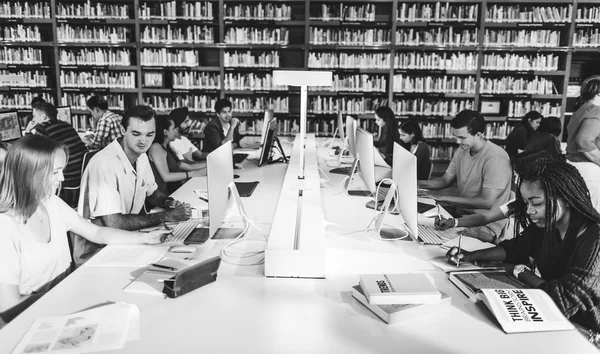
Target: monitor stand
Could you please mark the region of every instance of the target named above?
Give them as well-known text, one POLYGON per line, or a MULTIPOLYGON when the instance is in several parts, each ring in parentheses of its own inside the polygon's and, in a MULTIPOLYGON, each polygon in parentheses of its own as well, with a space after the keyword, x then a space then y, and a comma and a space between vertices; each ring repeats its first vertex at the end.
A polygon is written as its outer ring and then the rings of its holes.
POLYGON ((269 153, 269 157, 267 163, 270 164, 279 162, 288 163, 289 163, 289 160, 287 156, 286 156, 281 143, 278 137, 273 137, 273 145, 271 146, 271 150, 269 153), (272 149, 277 148, 281 154, 282 157, 278 159, 274 160, 272 157, 272 149))

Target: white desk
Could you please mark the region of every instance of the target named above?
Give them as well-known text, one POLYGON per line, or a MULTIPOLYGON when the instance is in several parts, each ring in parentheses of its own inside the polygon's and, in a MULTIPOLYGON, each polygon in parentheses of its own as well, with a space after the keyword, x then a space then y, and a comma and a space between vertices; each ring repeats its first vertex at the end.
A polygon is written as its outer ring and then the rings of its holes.
MULTIPOLYGON (((484 305, 472 303, 449 282, 444 274, 435 269, 425 260, 444 253, 438 246, 419 246, 414 241, 384 242, 371 239, 365 233, 343 234, 362 229, 368 224, 373 212, 364 208, 367 198, 345 196, 338 187, 343 176, 331 175, 335 187, 322 190, 323 206, 326 220, 338 224, 327 227, 328 265, 328 279, 269 279, 262 276, 262 266, 238 267, 222 264, 217 281, 178 299, 166 299, 156 296, 127 293, 121 289, 129 283, 136 269, 118 268, 82 267, 0 331, 0 353, 10 353, 35 318, 67 314, 106 301, 121 301, 136 304, 140 308, 141 340, 126 343, 123 353, 308 353, 518 353, 597 353, 596 349, 575 331, 563 332, 506 335, 484 305), (400 271, 431 271, 439 289, 452 295, 452 307, 432 314, 394 325, 387 325, 351 297, 351 286, 358 284, 358 274, 374 272, 396 272, 400 271)), ((243 170, 236 170, 243 180, 261 180, 252 198, 242 198, 251 218, 265 219, 272 215, 286 165, 279 164, 257 168, 250 168, 255 162, 247 161, 243 170)), ((201 207, 191 189, 202 188, 200 179, 194 179, 174 194, 201 207)), ((222 242, 208 241, 202 252, 217 252, 222 242)))

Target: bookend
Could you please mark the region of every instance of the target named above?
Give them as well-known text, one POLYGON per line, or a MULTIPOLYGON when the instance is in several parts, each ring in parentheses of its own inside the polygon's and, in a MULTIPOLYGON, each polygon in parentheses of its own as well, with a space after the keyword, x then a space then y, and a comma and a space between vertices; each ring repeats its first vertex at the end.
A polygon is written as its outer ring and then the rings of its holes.
POLYGON ((286 156, 284 151, 280 140, 278 137, 274 136, 273 139, 273 145, 271 146, 271 150, 269 153, 269 157, 267 161, 268 164, 272 164, 278 162, 289 163, 289 159, 288 156, 286 156), (277 149, 281 154, 281 157, 277 159, 273 159, 273 149, 277 149))
POLYGON ((170 279, 164 280, 164 284, 163 293, 171 298, 176 298, 215 281, 217 277, 217 272, 221 262, 221 258, 216 256, 178 272, 175 276, 170 279))

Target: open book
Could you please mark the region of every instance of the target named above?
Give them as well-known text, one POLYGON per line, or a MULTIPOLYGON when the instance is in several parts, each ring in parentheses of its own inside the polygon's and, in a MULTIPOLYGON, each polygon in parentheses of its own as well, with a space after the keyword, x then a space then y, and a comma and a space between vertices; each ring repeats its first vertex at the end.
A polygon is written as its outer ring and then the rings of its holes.
POLYGON ((448 279, 473 301, 478 301, 477 293, 485 289, 522 289, 529 288, 504 270, 484 270, 480 271, 473 271, 451 272, 448 279))
POLYGON ((539 289, 483 289, 478 296, 494 315, 501 326, 506 333, 513 333, 547 331, 571 330, 575 329, 574 325, 565 318, 548 294, 539 289))

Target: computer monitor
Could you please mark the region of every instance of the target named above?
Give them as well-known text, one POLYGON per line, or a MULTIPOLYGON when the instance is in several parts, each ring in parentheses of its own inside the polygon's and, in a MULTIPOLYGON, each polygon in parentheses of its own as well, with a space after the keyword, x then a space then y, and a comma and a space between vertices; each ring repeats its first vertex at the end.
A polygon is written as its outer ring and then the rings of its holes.
POLYGON ((266 131, 264 143, 262 145, 261 152, 258 165, 261 166, 267 162, 268 162, 272 149, 275 136, 275 130, 271 128, 276 124, 276 118, 272 118, 266 125, 266 131))
POLYGON ((337 119, 336 123, 339 134, 342 141, 343 143, 345 140, 345 132, 343 119, 343 115, 341 111, 338 111, 337 119))
POLYGON ((374 147, 373 142, 373 135, 361 128, 357 128, 355 140, 356 158, 357 158, 362 179, 370 192, 374 195, 376 191, 376 183, 384 178, 391 177, 391 168, 387 167, 375 166, 375 161, 374 154, 378 153, 374 147))
POLYGON ((18 114, 16 110, 12 111, 2 112, 0 114, 0 137, 2 142, 7 142, 12 141, 18 139, 22 137, 22 130, 18 116, 18 114))
POLYGON ((398 144, 394 142, 394 149, 392 175, 392 179, 397 187, 399 196, 396 207, 399 211, 415 241, 418 236, 417 217, 418 213, 417 200, 417 157, 398 144))
POLYGON ((264 116, 261 133, 261 138, 260 143, 261 147, 264 143, 266 139, 268 126, 271 121, 275 118, 274 113, 272 109, 270 109, 265 111, 264 116))
POLYGON ((231 238, 226 235, 231 235, 238 236, 244 230, 239 228, 220 228, 227 213, 230 197, 230 185, 236 186, 233 183, 233 167, 232 148, 231 141, 228 141, 207 155, 207 186, 209 219, 209 238, 212 238, 219 233, 218 238, 231 238))
POLYGON ((73 120, 72 116, 71 107, 69 106, 59 106, 61 107, 56 107, 57 109, 57 118, 59 121, 63 121, 68 123, 73 126, 73 120))
POLYGON ((352 157, 356 158, 356 152, 355 141, 356 131, 358 124, 357 120, 351 116, 347 116, 346 119, 346 130, 345 134, 347 139, 348 139, 348 148, 352 157))

